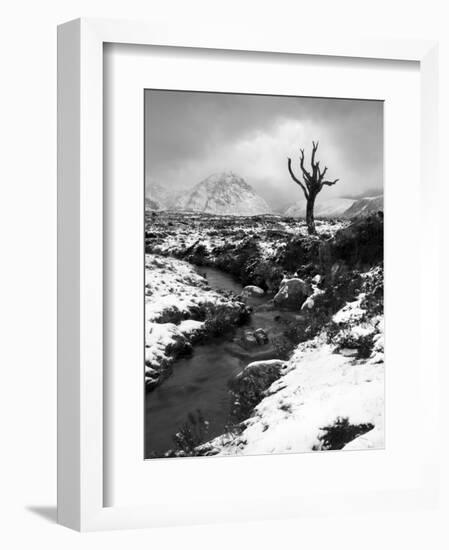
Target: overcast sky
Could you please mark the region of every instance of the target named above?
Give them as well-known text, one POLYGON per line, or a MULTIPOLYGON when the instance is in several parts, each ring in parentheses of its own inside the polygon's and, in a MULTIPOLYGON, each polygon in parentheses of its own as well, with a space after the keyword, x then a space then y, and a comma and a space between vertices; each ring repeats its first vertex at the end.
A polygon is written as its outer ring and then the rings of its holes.
POLYGON ((184 188, 190 188, 213 173, 231 171, 241 176, 274 208, 281 208, 302 198, 302 191, 291 179, 287 170, 287 157, 292 157, 296 172, 299 176, 299 148, 305 148, 306 162, 310 162, 311 140, 319 140, 317 156, 321 166, 328 166, 327 179, 341 179, 335 186, 324 188, 320 197, 348 197, 379 193, 383 185, 383 102, 373 101, 246 95, 147 90, 145 94, 146 172, 146 188, 153 180, 178 192, 184 188))

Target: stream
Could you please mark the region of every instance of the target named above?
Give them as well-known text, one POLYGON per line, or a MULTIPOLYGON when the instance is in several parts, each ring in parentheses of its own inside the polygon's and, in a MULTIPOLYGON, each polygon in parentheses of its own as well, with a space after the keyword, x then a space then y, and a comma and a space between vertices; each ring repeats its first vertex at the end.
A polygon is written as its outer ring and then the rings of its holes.
MULTIPOLYGON (((178 360, 174 363, 172 374, 159 386, 146 396, 145 409, 145 456, 155 455, 160 457, 164 452, 175 448, 173 436, 187 420, 188 414, 200 409, 205 419, 209 421, 208 440, 225 432, 229 420, 231 397, 228 388, 228 382, 252 361, 278 358, 276 351, 270 341, 266 344, 247 348, 242 346, 239 341, 244 331, 263 328, 271 339, 282 332, 285 326, 281 321, 298 317, 290 312, 275 309, 267 304, 271 296, 267 295, 262 297, 249 298, 245 301, 254 308, 249 322, 242 327, 238 327, 235 335, 211 340, 204 344, 195 346, 193 355, 178 360)), ((238 295, 244 287, 226 273, 214 268, 201 266, 196 268, 199 273, 207 278, 210 287, 216 290, 230 290, 238 295)))

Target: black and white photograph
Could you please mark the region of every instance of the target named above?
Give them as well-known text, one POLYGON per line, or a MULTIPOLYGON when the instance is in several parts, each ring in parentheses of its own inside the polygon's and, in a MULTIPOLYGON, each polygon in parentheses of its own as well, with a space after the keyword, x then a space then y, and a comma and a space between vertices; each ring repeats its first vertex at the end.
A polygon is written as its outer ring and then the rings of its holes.
POLYGON ((147 89, 144 93, 145 261, 145 354, 144 376, 145 398, 145 458, 260 455, 335 450, 384 449, 384 344, 383 101, 369 100, 257 95, 147 89))

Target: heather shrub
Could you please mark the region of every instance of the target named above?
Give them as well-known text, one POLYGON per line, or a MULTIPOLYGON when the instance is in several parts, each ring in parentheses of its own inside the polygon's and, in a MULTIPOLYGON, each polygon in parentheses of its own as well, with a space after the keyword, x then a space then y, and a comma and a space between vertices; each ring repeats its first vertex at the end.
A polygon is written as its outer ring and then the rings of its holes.
POLYGON ((349 226, 338 231, 333 239, 324 245, 330 247, 330 254, 334 262, 339 260, 344 262, 352 268, 372 266, 383 261, 383 216, 380 212, 363 218, 357 219, 349 226))
POLYGON ((318 436, 319 444, 314 446, 312 450, 340 450, 348 443, 357 437, 366 433, 374 428, 374 425, 370 423, 354 424, 350 424, 348 417, 338 417, 334 424, 321 428, 322 435, 318 436))
POLYGON ((337 345, 337 350, 348 349, 352 349, 357 350, 357 358, 362 359, 368 358, 371 354, 374 343, 374 332, 363 334, 359 334, 350 329, 346 329, 339 332, 333 339, 333 343, 337 345))
POLYGON ((277 290, 284 274, 284 271, 281 266, 275 264, 271 261, 267 261, 256 264, 251 273, 251 282, 269 292, 277 290))
POLYGON ((317 238, 293 236, 288 240, 278 260, 280 264, 286 271, 293 272, 308 264, 313 264, 317 262, 319 255, 319 250, 320 240, 317 238))
POLYGON ((229 386, 233 399, 231 413, 231 419, 234 421, 241 421, 249 417, 253 409, 262 399, 266 391, 271 385, 275 381, 281 376, 282 365, 281 361, 274 364, 268 362, 266 363, 261 362, 261 364, 243 371, 236 377, 229 382, 229 386))
POLYGON ((227 306, 222 305, 206 308, 205 329, 207 335, 215 337, 234 332, 236 327, 247 321, 250 315, 250 310, 241 304, 233 310, 227 306))
POLYGON ((208 254, 207 248, 202 244, 197 244, 193 249, 189 257, 189 261, 199 266, 207 264, 208 254))
POLYGON ((189 413, 185 422, 173 437, 174 442, 177 448, 176 456, 196 456, 202 453, 197 452, 196 448, 207 440, 209 429, 209 423, 205 418, 201 410, 197 409, 194 413, 189 413))

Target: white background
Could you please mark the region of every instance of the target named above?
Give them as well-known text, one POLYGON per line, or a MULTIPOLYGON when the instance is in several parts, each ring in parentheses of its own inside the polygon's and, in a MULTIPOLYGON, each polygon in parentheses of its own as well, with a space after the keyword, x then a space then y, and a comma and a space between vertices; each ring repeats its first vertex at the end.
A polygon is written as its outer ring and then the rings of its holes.
MULTIPOLYGON (((319 2, 282 1, 170 2, 100 0, 53 2, 43 0, 39 2, 15 2, 2 10, 1 48, 2 56, 2 79, 0 107, 1 159, 0 165, 1 205, 0 223, 2 269, 0 286, 1 336, 1 386, 0 407, 2 451, 0 473, 0 545, 5 548, 40 546, 48 548, 98 548, 100 544, 112 548, 211 548, 272 548, 276 547, 335 548, 380 548, 384 547, 445 548, 449 545, 444 520, 449 516, 447 473, 444 477, 443 510, 416 515, 334 517, 326 520, 305 520, 78 535, 47 520, 55 517, 56 423, 56 141, 56 24, 82 15, 102 17, 180 19, 187 24, 205 25, 210 20, 232 27, 235 23, 266 27, 267 32, 306 33, 309 28, 325 34, 333 33, 438 38, 441 42, 441 65, 440 150, 448 152, 449 42, 444 2, 429 0, 413 7, 411 2, 377 0, 373 3, 328 0, 319 2)), ((447 218, 448 201, 447 181, 440 188, 442 211, 447 218)), ((443 370, 442 396, 449 379, 443 370)), ((445 264, 442 279, 448 278, 445 264)), ((420 444, 418 435, 412 444, 420 444)), ((447 405, 442 405, 447 419, 447 405)))
MULTIPOLYGON (((182 49, 170 55, 160 48, 115 45, 105 49, 105 133, 105 193, 107 208, 105 271, 108 275, 106 304, 112 304, 106 314, 108 321, 105 335, 108 346, 106 435, 105 456, 107 460, 106 506, 131 506, 149 504, 173 519, 173 523, 193 521, 212 513, 210 501, 215 498, 214 510, 219 518, 241 515, 254 512, 256 501, 272 500, 272 508, 264 504, 254 517, 277 517, 280 501, 285 515, 290 502, 306 501, 310 506, 318 493, 319 509, 334 509, 332 495, 385 494, 385 501, 397 506, 395 491, 420 487, 422 467, 433 463, 434 441, 432 407, 420 411, 419 397, 432 395, 428 365, 429 353, 425 351, 423 362, 418 344, 409 344, 420 339, 431 348, 434 332, 430 324, 420 325, 413 316, 403 314, 410 306, 410 296, 420 297, 422 278, 420 269, 411 270, 405 279, 402 268, 412 257, 432 263, 425 254, 431 250, 427 242, 420 253, 420 226, 412 222, 423 212, 420 175, 420 94, 418 66, 414 63, 338 61, 327 58, 250 54, 216 53, 182 49), (143 88, 196 89, 214 91, 384 99, 385 156, 384 171, 387 246, 385 251, 386 335, 386 404, 387 430, 386 449, 381 452, 334 453, 247 457, 232 460, 216 457, 197 460, 171 460, 143 461, 143 397, 142 393, 143 335, 143 177, 143 88), (419 430, 422 443, 411 452, 411 444, 419 430), (407 206, 404 210, 404 191, 398 181, 407 181, 407 206), (403 225, 409 226, 405 242, 403 225), (238 493, 237 486, 246 488, 238 493)), ((403 504, 412 504, 408 492, 403 504)), ((428 297, 427 283, 421 293, 428 297)), ((358 508, 365 508, 360 499, 358 508)))

